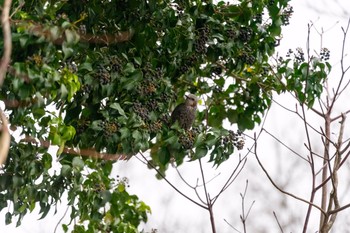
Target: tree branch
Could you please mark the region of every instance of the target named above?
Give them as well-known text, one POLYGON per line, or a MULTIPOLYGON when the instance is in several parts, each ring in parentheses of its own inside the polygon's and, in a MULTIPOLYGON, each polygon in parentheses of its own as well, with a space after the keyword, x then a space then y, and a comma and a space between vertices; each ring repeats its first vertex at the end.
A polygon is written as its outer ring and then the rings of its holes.
POLYGON ((10 62, 12 49, 11 28, 10 29, 9 15, 12 1, 10 0, 5 0, 4 3, 1 16, 1 20, 3 35, 4 47, 4 51, 0 66, 0 86, 2 86, 3 82, 4 81, 8 66, 10 62))
MULTIPOLYGON (((113 161, 122 160, 126 160, 131 156, 128 156, 124 154, 115 154, 100 152, 97 151, 93 148, 89 148, 81 149, 77 148, 65 147, 62 152, 63 153, 73 155, 78 155, 92 158, 97 159, 108 160, 113 161)), ((28 136, 23 139, 21 139, 21 142, 33 143, 38 144, 37 140, 36 139, 29 136, 28 136)), ((51 145, 49 141, 43 140, 38 140, 40 141, 40 145, 39 146, 43 148, 49 148, 51 145)))
MULTIPOLYGON (((57 29, 58 33, 56 32, 54 33, 52 29, 54 26, 50 27, 47 27, 43 25, 35 23, 31 21, 17 20, 13 20, 12 22, 14 26, 18 27, 22 27, 26 28, 28 33, 38 37, 44 37, 46 40, 58 45, 60 45, 66 40, 65 29, 61 28, 55 26, 57 29)), ((75 32, 79 38, 79 41, 84 43, 103 44, 107 45, 129 41, 132 37, 134 33, 133 29, 128 31, 124 31, 118 32, 114 34, 101 34, 103 35, 86 34, 80 33, 76 31, 75 32)))
POLYGON ((147 165, 151 166, 167 183, 177 192, 188 200, 200 207, 204 209, 208 210, 208 207, 205 206, 195 201, 186 195, 177 188, 161 173, 153 164, 149 162, 145 156, 140 152, 141 157, 147 162, 147 165))
POLYGON ((0 165, 4 164, 6 161, 8 154, 10 145, 11 137, 8 128, 8 121, 5 115, 1 109, 0 110, 0 118, 2 122, 2 127, 1 125, 2 131, 0 139, 0 165))
MULTIPOLYGON (((259 165, 262 169, 265 174, 271 183, 276 189, 282 193, 287 195, 307 204, 311 205, 316 208, 324 215, 326 214, 324 210, 318 206, 313 203, 310 202, 297 196, 282 189, 276 184, 267 171, 261 162, 258 156, 257 151, 257 144, 255 140, 254 154, 256 159, 259 165)), ((254 137, 256 141, 256 136, 254 136, 254 137)))

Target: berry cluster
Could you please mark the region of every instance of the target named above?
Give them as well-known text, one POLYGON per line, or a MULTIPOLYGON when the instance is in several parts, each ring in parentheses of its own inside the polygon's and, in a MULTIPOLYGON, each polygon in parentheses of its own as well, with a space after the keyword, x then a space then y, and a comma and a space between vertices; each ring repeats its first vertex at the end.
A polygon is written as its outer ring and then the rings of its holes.
POLYGON ((163 124, 168 125, 170 124, 170 115, 168 114, 162 114, 159 119, 160 119, 160 120, 163 124))
POLYGON ((97 78, 100 82, 102 85, 106 85, 106 84, 110 83, 111 79, 111 76, 109 72, 104 67, 99 65, 97 69, 97 72, 95 74, 95 78, 97 78))
POLYGON ((282 24, 285 26, 289 25, 290 21, 289 23, 289 20, 293 13, 294 12, 293 7, 288 5, 284 10, 281 15, 282 24))
POLYGON ((290 57, 291 55, 292 53, 293 55, 293 50, 291 49, 289 49, 287 53, 286 57, 290 57))
POLYGON ((77 73, 78 72, 78 68, 75 62, 73 61, 69 61, 71 62, 66 62, 65 65, 68 70, 73 73, 77 73))
POLYGON ((129 179, 126 177, 122 177, 121 179, 119 175, 115 176, 118 178, 116 180, 119 186, 120 184, 124 185, 126 187, 130 187, 129 183, 129 179))
POLYGON ((322 48, 320 54, 320 58, 321 60, 325 60, 325 61, 329 60, 330 56, 330 50, 326 48, 322 48))
POLYGON ((189 57, 190 58, 185 59, 183 63, 180 67, 180 73, 183 74, 187 72, 190 68, 194 66, 197 61, 197 56, 193 55, 189 57))
POLYGON ((149 116, 149 110, 139 102, 136 102, 134 103, 132 108, 135 113, 140 116, 143 120, 147 120, 149 116))
POLYGON ((160 82, 163 75, 162 70, 159 68, 153 70, 151 64, 147 63, 142 69, 144 80, 137 86, 136 91, 137 89, 137 94, 143 96, 147 96, 151 94, 156 92, 159 87, 159 82, 160 82))
POLYGON ((28 57, 28 61, 32 61, 36 64, 34 65, 41 66, 43 63, 43 59, 41 55, 35 54, 32 56, 28 57))
POLYGON ((147 96, 155 92, 156 92, 157 88, 157 84, 156 83, 149 80, 146 80, 142 82, 136 88, 137 94, 141 96, 147 96))
POLYGON ((238 31, 234 29, 229 29, 226 31, 227 33, 228 38, 233 40, 234 39, 238 37, 238 31))
POLYGON ((264 13, 259 13, 254 16, 254 21, 258 24, 262 24, 263 14, 264 13))
POLYGON ((158 101, 154 99, 152 99, 148 100, 145 104, 146 108, 150 110, 151 111, 157 111, 159 107, 158 101))
POLYGON ((117 57, 111 57, 110 60, 111 71, 115 72, 120 73, 122 68, 121 60, 117 57))
POLYGON ((296 52, 295 57, 296 61, 300 63, 300 62, 304 62, 305 60, 304 56, 304 52, 303 52, 302 48, 298 47, 296 50, 296 52))
POLYGON ((239 150, 243 149, 245 143, 244 138, 241 131, 239 130, 236 132, 229 130, 229 135, 226 136, 222 138, 222 142, 225 146, 226 145, 230 143, 234 143, 232 144, 239 150))
POLYGON ((114 122, 103 122, 102 125, 103 130, 104 134, 104 136, 108 137, 117 132, 118 128, 118 124, 114 122))
POLYGON ((198 32, 197 37, 198 37, 196 41, 195 42, 195 51, 200 54, 204 54, 208 51, 207 50, 206 44, 209 38, 209 34, 210 30, 208 25, 205 25, 205 26, 199 29, 198 32))
POLYGON ((79 120, 78 123, 77 127, 76 128, 76 134, 79 135, 85 132, 90 124, 90 121, 89 121, 82 119, 83 120, 79 120))
POLYGON ((149 123, 148 125, 147 123, 147 128, 150 133, 158 133, 161 129, 163 125, 163 124, 159 119, 158 121, 149 123))
POLYGON ((239 57, 240 60, 244 63, 248 65, 253 65, 255 61, 255 57, 249 54, 244 52, 245 53, 242 53, 239 57))
POLYGON ((197 127, 193 127, 193 128, 187 131, 179 136, 179 142, 181 145, 183 149, 187 150, 192 148, 196 137, 200 132, 200 129, 197 127))
POLYGON ((84 93, 90 94, 88 93, 90 93, 92 89, 91 85, 87 84, 83 84, 81 87, 81 91, 84 93))
POLYGON ((270 71, 269 67, 265 66, 262 66, 260 70, 260 74, 264 77, 268 76, 269 74, 269 69, 270 71))
POLYGON ((222 72, 222 67, 218 66, 215 66, 211 68, 211 72, 215 74, 216 75, 220 75, 222 72))
POLYGON ((86 25, 85 24, 81 24, 80 26, 79 24, 79 28, 78 31, 81 35, 85 35, 87 32, 86 25))
POLYGON ((180 135, 179 139, 179 143, 180 143, 183 149, 187 150, 192 148, 196 137, 198 132, 197 131, 196 129, 192 129, 185 132, 185 133, 180 135))
POLYGON ((106 189, 106 187, 104 183, 96 183, 94 186, 94 191, 99 193, 99 192, 107 190, 106 189))
POLYGON ((269 0, 268 3, 269 8, 270 7, 274 5, 275 4, 275 0, 269 0))
POLYGON ((239 34, 238 36, 239 40, 240 40, 245 43, 245 42, 249 42, 252 39, 253 35, 253 30, 251 28, 241 27, 240 31, 239 29, 239 34))

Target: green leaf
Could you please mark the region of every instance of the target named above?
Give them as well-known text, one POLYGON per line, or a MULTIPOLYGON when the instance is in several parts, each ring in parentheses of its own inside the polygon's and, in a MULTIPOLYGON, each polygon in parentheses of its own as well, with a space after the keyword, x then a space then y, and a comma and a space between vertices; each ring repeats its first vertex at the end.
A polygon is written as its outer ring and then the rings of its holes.
POLYGON ((124 139, 130 137, 131 134, 129 128, 125 127, 122 127, 119 131, 121 134, 121 139, 124 139))
POLYGON ((136 130, 135 129, 132 133, 132 136, 135 140, 135 142, 138 142, 142 140, 142 135, 140 131, 136 130))
POLYGON ((217 137, 211 134, 207 134, 205 141, 205 144, 210 148, 215 145, 216 141, 217 141, 217 137))
POLYGON ((117 187, 118 191, 120 192, 124 192, 125 190, 125 184, 123 183, 119 183, 117 187))
POLYGON ((198 159, 203 157, 207 155, 208 151, 208 148, 204 145, 203 145, 196 147, 196 148, 194 157, 198 159))
POLYGON ((135 72, 135 68, 133 64, 131 63, 127 63, 124 69, 124 72, 128 74, 128 73, 131 74, 129 73, 134 73, 135 72))
POLYGON ((61 139, 66 141, 70 140, 75 136, 76 132, 75 128, 72 126, 63 126, 59 128, 60 133, 62 134, 61 139))
POLYGON ((79 42, 79 36, 76 32, 69 29, 66 29, 65 32, 66 40, 68 44, 75 44, 79 42))
POLYGON ((51 137, 50 136, 52 144, 55 145, 61 145, 62 141, 62 140, 61 136, 57 133, 53 133, 51 137))
POLYGON ((233 124, 238 122, 238 114, 235 110, 229 109, 227 111, 227 116, 230 122, 231 123, 233 124))
POLYGON ((73 168, 75 168, 79 170, 82 170, 84 168, 85 164, 84 162, 80 157, 76 156, 73 158, 72 164, 73 168))
POLYGON ((113 109, 116 109, 121 116, 125 116, 126 118, 126 115, 124 111, 121 107, 119 103, 113 103, 109 106, 113 109))
POLYGON ((165 164, 169 163, 170 159, 170 154, 167 148, 165 147, 160 147, 157 153, 157 155, 159 162, 163 165, 167 165, 165 164))
POLYGON ((5 224, 8 225, 12 223, 12 214, 9 212, 8 211, 5 215, 5 224))
POLYGON ((67 59, 67 58, 72 56, 74 52, 74 49, 71 47, 70 46, 67 42, 64 41, 62 44, 62 50, 64 54, 64 60, 67 59))
POLYGON ((71 166, 64 164, 63 166, 62 164, 61 172, 62 176, 67 177, 71 175, 72 168, 71 167, 71 166))

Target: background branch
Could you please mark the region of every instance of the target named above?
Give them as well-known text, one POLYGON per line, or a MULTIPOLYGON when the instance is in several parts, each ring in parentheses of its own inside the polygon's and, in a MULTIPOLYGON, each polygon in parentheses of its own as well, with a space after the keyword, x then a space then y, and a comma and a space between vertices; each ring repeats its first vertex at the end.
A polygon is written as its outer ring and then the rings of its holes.
POLYGON ((7 70, 8 66, 10 62, 12 49, 11 28, 10 29, 9 15, 12 1, 10 0, 5 0, 4 3, 2 10, 1 19, 2 28, 3 34, 4 48, 4 52, 1 60, 0 67, 0 87, 2 86, 7 70))

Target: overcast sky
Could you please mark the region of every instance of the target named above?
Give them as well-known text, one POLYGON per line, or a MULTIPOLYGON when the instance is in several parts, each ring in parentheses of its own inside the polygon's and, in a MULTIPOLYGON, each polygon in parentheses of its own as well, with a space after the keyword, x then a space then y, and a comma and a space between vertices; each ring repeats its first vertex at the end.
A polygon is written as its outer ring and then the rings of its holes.
MULTIPOLYGON (((130 181, 130 187, 129 192, 137 195, 153 209, 145 228, 148 232, 153 228, 157 228, 159 233, 177 233, 210 232, 210 225, 207 211, 201 209, 179 195, 167 184, 163 181, 159 181, 154 178, 154 172, 148 169, 135 158, 128 162, 118 162, 114 170, 114 174, 128 177, 130 181)), ((350 15, 346 9, 350 9, 350 0, 333 1, 319 0, 295 0, 290 3, 294 9, 294 15, 290 21, 290 25, 284 28, 282 41, 278 49, 280 54, 284 56, 289 48, 293 49, 300 47, 305 49, 307 34, 307 25, 312 22, 320 33, 324 29, 323 46, 331 49, 331 64, 337 66, 340 57, 339 53, 342 40, 341 26, 345 26, 350 15)), ((257 170, 255 158, 249 158, 247 166, 234 184, 221 197, 214 208, 217 228, 219 233, 236 232, 223 220, 225 219, 237 228, 242 230, 239 220, 241 209, 240 193, 244 191, 246 180, 249 179, 246 205, 247 209, 251 203, 255 201, 248 224, 256 225, 262 228, 259 232, 278 232, 277 225, 273 218, 271 210, 265 206, 273 206, 275 202, 264 203, 264 196, 271 196, 276 197, 276 203, 280 201, 287 201, 286 205, 290 206, 289 200, 281 199, 281 195, 273 189, 261 172, 257 170), (266 182, 266 185, 256 186, 257 182, 266 182), (266 214, 267 218, 259 219, 262 214, 266 214), (270 211, 268 214, 260 211, 270 211), (255 179, 256 175, 260 178, 255 179)), ((55 226, 65 211, 65 207, 60 207, 57 214, 49 213, 44 220, 37 221, 38 215, 34 214, 25 216, 21 226, 15 229, 15 223, 6 226, 4 222, 5 209, 0 214, 1 218, 0 225, 1 232, 30 233, 53 232, 55 226)), ((289 123, 285 121, 284 115, 279 108, 273 107, 270 112, 265 126, 271 128, 277 134, 293 141, 297 137, 293 128, 288 127, 289 123)), ((232 159, 224 164, 217 170, 211 169, 211 164, 205 167, 211 171, 206 174, 208 178, 221 174, 208 186, 211 194, 215 195, 237 160, 232 159)), ((194 185, 199 176, 198 163, 187 163, 180 167, 180 171, 187 181, 194 185)), ((177 175, 175 170, 170 168, 167 177, 190 196, 196 198, 195 193, 184 184, 177 175)), ((272 174, 278 171, 279 160, 272 160, 263 159, 272 174)), ((316 30, 312 30, 312 47, 319 51, 321 39, 316 30)), ((306 205, 294 204, 292 209, 288 209, 291 213, 300 210, 302 214, 306 205)), ((301 232, 301 226, 286 228, 286 232, 301 232)), ((285 219, 282 213, 281 221, 290 222, 294 221, 298 224, 299 219, 285 219)), ((280 149, 271 144, 272 153, 277 155, 280 149)), ((278 99, 285 102, 288 98, 282 97, 278 99)), ((56 232, 62 232, 60 226, 56 232)), ((285 180, 287 185, 288 176, 285 180)))

